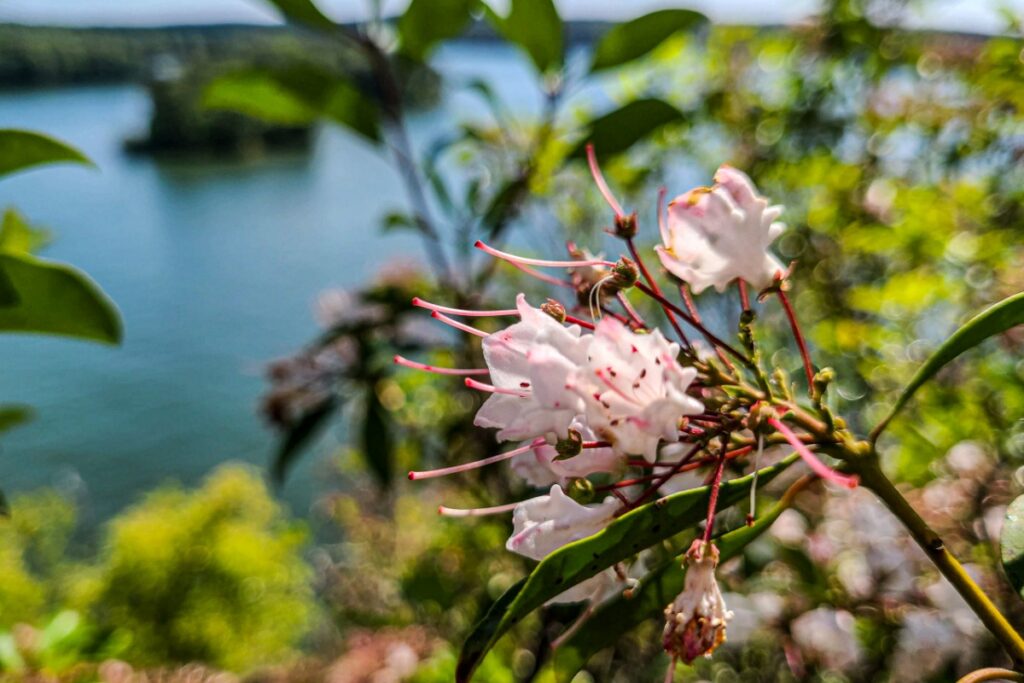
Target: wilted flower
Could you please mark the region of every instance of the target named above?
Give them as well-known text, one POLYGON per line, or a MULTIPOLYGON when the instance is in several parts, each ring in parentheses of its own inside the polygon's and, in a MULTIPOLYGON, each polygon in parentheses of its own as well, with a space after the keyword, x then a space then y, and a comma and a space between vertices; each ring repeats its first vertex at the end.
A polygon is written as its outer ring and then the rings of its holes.
POLYGON ((662 229, 663 244, 656 249, 666 269, 689 284, 696 294, 711 286, 722 292, 734 279, 742 279, 759 289, 769 286, 783 270, 782 264, 768 250, 769 246, 783 231, 785 226, 776 220, 782 212, 782 206, 769 206, 767 199, 760 196, 750 179, 743 173, 728 166, 723 166, 715 173, 715 186, 692 189, 669 203, 667 224, 662 229))
POLYGON ((683 416, 699 414, 703 411, 702 403, 686 393, 698 373, 693 367, 681 367, 677 360, 679 349, 677 344, 667 342, 658 329, 646 334, 636 334, 614 318, 603 318, 597 326, 585 365, 569 380, 587 403, 586 421, 596 434, 610 442, 619 453, 641 455, 652 462, 656 459, 659 441, 674 442, 679 440, 679 423, 683 416))
POLYGON ((727 609, 715 576, 715 571, 718 564, 719 552, 714 545, 697 539, 686 554, 687 568, 684 589, 664 611, 666 621, 663 633, 663 646, 674 661, 681 660, 688 664, 699 656, 708 656, 726 640, 726 622, 734 616, 727 609))

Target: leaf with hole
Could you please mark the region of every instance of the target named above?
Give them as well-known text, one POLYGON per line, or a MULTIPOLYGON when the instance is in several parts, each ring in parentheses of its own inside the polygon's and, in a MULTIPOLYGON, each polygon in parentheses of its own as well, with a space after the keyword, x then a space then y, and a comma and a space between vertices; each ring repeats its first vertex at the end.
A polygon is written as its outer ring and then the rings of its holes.
POLYGON ((0 253, 0 268, 17 293, 18 303, 0 308, 0 331, 45 334, 73 337, 113 344, 119 343, 122 336, 121 320, 116 307, 97 285, 82 272, 68 265, 39 259, 28 254, 0 253))
POLYGON ((991 337, 1002 333, 1018 325, 1024 324, 1024 291, 1002 300, 973 317, 957 330, 927 359, 904 389, 884 419, 879 422, 872 432, 872 438, 877 437, 906 404, 917 390, 940 371, 945 366, 963 353, 977 346, 991 337))
POLYGON ((707 18, 698 12, 682 9, 664 9, 647 14, 627 22, 615 25, 602 36, 594 49, 591 67, 592 72, 619 66, 649 53, 670 37, 678 33, 707 25, 707 18))
MULTIPOLYGON (((510 588, 477 625, 464 643, 456 671, 456 678, 459 683, 469 682, 476 668, 487 653, 505 633, 528 614, 567 589, 632 556, 679 533, 693 528, 706 517, 710 487, 701 487, 668 496, 624 514, 595 535, 560 548, 540 562, 526 579, 510 588)), ((718 509, 723 510, 746 498, 754 479, 753 474, 722 483, 719 496, 718 509)), ((759 470, 759 484, 766 484, 799 458, 795 453, 775 465, 759 470)))
POLYGON ((647 138, 659 129, 669 124, 681 122, 685 119, 681 111, 660 99, 651 98, 632 101, 618 109, 597 118, 589 123, 584 137, 574 151, 569 155, 569 159, 581 159, 586 157, 586 147, 588 143, 593 144, 597 158, 603 159, 625 152, 635 144, 647 138))
POLYGON ((92 162, 79 151, 51 137, 30 131, 13 129, 0 129, 0 177, 40 165, 59 163, 72 163, 93 166, 92 162))

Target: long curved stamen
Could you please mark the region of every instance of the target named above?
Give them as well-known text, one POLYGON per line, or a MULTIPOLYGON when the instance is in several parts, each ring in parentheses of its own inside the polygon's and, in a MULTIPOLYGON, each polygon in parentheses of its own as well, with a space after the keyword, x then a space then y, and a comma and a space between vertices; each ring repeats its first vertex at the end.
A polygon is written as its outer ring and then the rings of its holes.
POLYGON ((401 366, 437 374, 462 376, 467 375, 481 375, 488 374, 489 370, 485 368, 473 368, 467 369, 438 367, 411 360, 403 357, 399 355, 395 355, 393 359, 394 363, 401 366))
POLYGON ((414 306, 437 312, 442 313, 467 317, 487 317, 510 316, 518 316, 519 312, 515 309, 485 310, 478 310, 454 308, 432 303, 419 298, 420 297, 414 297, 411 302, 414 306))
POLYGON ((411 480, 416 480, 434 478, 472 470, 509 459, 518 455, 529 451, 537 445, 536 441, 543 441, 538 439, 531 443, 513 450, 483 459, 449 467, 425 471, 410 471, 407 477, 411 480))
POLYGON ((453 517, 458 518, 484 516, 500 514, 512 512, 519 503, 511 503, 502 505, 490 507, 466 509, 451 508, 443 505, 438 507, 438 514, 442 516, 453 517))
POLYGON ((671 237, 668 231, 667 224, 665 201, 667 193, 666 187, 661 187, 658 192, 657 211, 658 225, 663 244, 667 247, 671 247, 671 237))
POLYGON ((802 458, 816 475, 827 481, 831 481, 847 488, 857 488, 860 479, 855 475, 844 475, 825 465, 794 433, 787 425, 777 418, 769 418, 768 422, 778 431, 802 458))
POLYGON ((600 170, 597 160, 593 144, 588 144, 586 150, 589 168, 592 176, 600 192, 615 214, 617 218, 624 215, 624 211, 611 192, 600 170))
POLYGON ((557 278, 538 271, 526 265, 512 261, 505 261, 522 272, 534 278, 552 285, 570 288, 574 288, 574 286, 570 281, 557 278))
POLYGON ((499 387, 474 380, 471 378, 466 378, 465 383, 467 387, 481 391, 492 393, 515 396, 525 398, 530 396, 531 392, 527 390, 521 390, 499 387))
POLYGON ((489 246, 478 239, 474 246, 492 256, 509 262, 532 266, 568 268, 595 266, 613 267, 615 263, 602 259, 576 260, 554 260, 538 259, 520 256, 501 251, 489 246))
POLYGON ((448 317, 437 311, 432 311, 431 316, 436 319, 454 328, 482 338, 489 336, 487 333, 460 322, 448 317))

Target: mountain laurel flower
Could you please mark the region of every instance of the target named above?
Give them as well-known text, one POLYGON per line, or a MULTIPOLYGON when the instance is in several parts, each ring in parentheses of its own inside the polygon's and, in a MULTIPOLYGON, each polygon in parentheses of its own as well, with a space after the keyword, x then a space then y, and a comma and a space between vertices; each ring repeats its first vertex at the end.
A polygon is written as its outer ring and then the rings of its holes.
POLYGON ((587 402, 586 421, 595 434, 607 441, 621 454, 640 455, 650 462, 656 461, 659 441, 674 442, 679 441, 681 417, 703 413, 703 403, 686 393, 697 374, 696 369, 678 364, 679 345, 666 340, 659 330, 644 334, 635 333, 614 318, 603 318, 596 327, 585 365, 568 380, 587 402))
MULTIPOLYGON (((559 485, 553 485, 548 495, 528 499, 516 505, 513 514, 513 533, 506 543, 506 549, 538 561, 567 544, 594 535, 606 527, 613 519, 619 507, 618 502, 612 497, 606 498, 600 505, 583 506, 568 496, 559 485)), ((617 580, 615 572, 609 569, 578 584, 548 601, 552 603, 563 603, 601 600, 617 580)))
POLYGON ((686 555, 687 568, 684 589, 664 611, 666 621, 663 633, 663 647, 672 658, 673 665, 678 659, 688 664, 700 656, 710 656, 716 648, 726 640, 726 623, 734 616, 727 609, 715 576, 720 553, 714 545, 698 539, 691 546, 686 555))
POLYGON ((760 196, 752 182, 745 174, 724 164, 715 174, 713 188, 696 188, 678 197, 669 204, 667 221, 662 230, 662 245, 655 248, 665 268, 688 284, 698 294, 711 285, 721 292, 735 279, 742 279, 758 289, 767 288, 785 268, 768 249, 770 245, 785 229, 784 223, 776 222, 782 211, 782 206, 769 206, 768 200, 760 196))
POLYGON ((592 335, 581 336, 580 326, 565 326, 543 310, 530 306, 522 293, 516 298, 520 321, 505 329, 486 336, 482 342, 484 358, 488 367, 493 386, 491 395, 477 413, 475 420, 477 426, 498 429, 498 440, 525 440, 537 437, 565 437, 572 420, 584 411, 584 403, 577 393, 566 388, 568 378, 585 360, 592 335))
MULTIPOLYGON (((535 445, 529 450, 514 457, 511 461, 511 470, 532 486, 541 487, 548 487, 554 484, 565 486, 570 479, 583 478, 591 474, 620 472, 625 466, 625 460, 610 447, 583 448, 577 455, 566 458, 559 458, 559 453, 555 446, 545 442, 535 445)), ((595 438, 593 432, 578 419, 569 427, 582 436, 584 440, 592 442, 595 438)))

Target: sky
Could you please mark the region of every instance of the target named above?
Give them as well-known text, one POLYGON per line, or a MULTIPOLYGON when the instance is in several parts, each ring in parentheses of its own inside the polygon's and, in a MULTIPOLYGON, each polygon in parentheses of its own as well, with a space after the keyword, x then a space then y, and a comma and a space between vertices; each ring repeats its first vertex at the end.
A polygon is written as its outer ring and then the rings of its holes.
MULTIPOLYGON (((69 25, 155 26, 169 24, 238 23, 276 23, 277 17, 264 0, 0 0, 0 22, 69 25)), ((800 20, 813 12, 820 2, 815 0, 690 0, 683 2, 664 0, 555 0, 563 16, 570 18, 623 19, 666 7, 686 7, 702 11, 715 21, 730 23, 788 23, 800 20)), ((908 22, 916 26, 992 33, 1004 29, 997 7, 1007 7, 1018 16, 1024 16, 1024 0, 918 0, 912 3, 916 15, 908 22)), ((357 20, 366 16, 367 0, 319 0, 318 4, 331 16, 340 21, 357 20)), ((399 13, 408 0, 381 0, 386 14, 399 13)), ((494 5, 504 4, 499 0, 494 5)))

